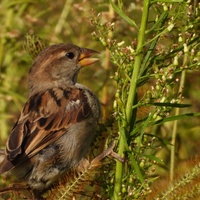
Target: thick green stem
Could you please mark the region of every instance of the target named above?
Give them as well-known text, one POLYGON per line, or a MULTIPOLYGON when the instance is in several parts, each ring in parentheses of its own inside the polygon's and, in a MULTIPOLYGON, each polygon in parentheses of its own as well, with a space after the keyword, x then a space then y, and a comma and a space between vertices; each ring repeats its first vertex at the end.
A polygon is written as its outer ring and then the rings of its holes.
POLYGON ((129 126, 132 114, 132 113, 134 101, 136 97, 136 92, 137 82, 139 71, 141 64, 142 51, 142 47, 144 42, 146 25, 148 16, 149 4, 149 0, 144 0, 143 13, 142 17, 141 26, 138 37, 138 42, 136 54, 134 66, 133 71, 133 73, 130 84, 129 94, 126 107, 126 118, 129 126))
MULTIPOLYGON (((116 167, 115 180, 114 195, 114 200, 116 200, 121 199, 121 195, 120 197, 122 184, 122 179, 123 173, 122 175, 123 169, 123 163, 122 163, 118 161, 117 160, 116 167)), ((120 137, 120 141, 118 153, 122 158, 123 156, 123 154, 125 147, 122 135, 120 137)), ((123 131, 125 136, 125 128, 122 128, 121 132, 122 131, 123 131)))
MULTIPOLYGON (((119 143, 119 147, 118 154, 122 157, 125 149, 125 146, 124 141, 122 135, 126 135, 128 139, 129 135, 127 131, 127 126, 129 126, 131 122, 131 120, 133 109, 134 101, 136 97, 136 93, 137 81, 140 67, 141 63, 142 51, 142 47, 144 43, 145 32, 148 15, 149 5, 149 0, 144 0, 143 12, 141 24, 141 29, 140 27, 138 38, 138 42, 135 60, 132 78, 131 79, 129 93, 124 118, 127 120, 123 122, 123 127, 120 129, 121 135, 119 143)), ((118 200, 116 199, 121 199, 121 194, 123 170, 123 165, 121 162, 117 161, 116 166, 115 181, 114 194, 113 199, 118 200)))

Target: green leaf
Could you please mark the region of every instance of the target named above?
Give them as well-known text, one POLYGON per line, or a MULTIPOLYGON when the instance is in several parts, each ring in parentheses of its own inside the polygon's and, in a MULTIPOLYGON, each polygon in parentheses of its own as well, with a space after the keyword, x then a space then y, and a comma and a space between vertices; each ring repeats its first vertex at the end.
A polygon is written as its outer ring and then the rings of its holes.
MULTIPOLYGON (((182 45, 180 46, 169 53, 167 55, 163 56, 158 56, 154 61, 154 62, 159 61, 166 60, 166 59, 174 57, 175 54, 180 51, 183 50, 184 46, 182 45)), ((200 38, 198 35, 197 37, 196 37, 193 39, 189 41, 187 45, 189 46, 196 42, 199 42, 200 38)))
POLYGON ((134 152, 141 156, 148 158, 152 160, 154 160, 159 163, 162 164, 164 164, 164 162, 155 156, 154 155, 150 155, 139 153, 133 150, 134 152))
POLYGON ((132 26, 135 27, 139 32, 139 29, 134 21, 131 19, 121 10, 114 4, 112 0, 110 2, 114 10, 126 21, 132 26))
POLYGON ((143 105, 146 106, 160 106, 173 107, 177 107, 182 108, 189 107, 192 105, 190 104, 185 104, 171 103, 161 103, 155 102, 157 103, 150 103, 143 105))
POLYGON ((142 131, 141 131, 138 143, 137 151, 139 154, 140 150, 140 147, 142 140, 143 135, 145 130, 148 125, 149 122, 152 118, 155 113, 156 113, 157 109, 154 109, 149 116, 145 122, 142 128, 142 131))
POLYGON ((148 181, 147 183, 151 183, 159 178, 159 176, 155 176, 157 177, 150 178, 149 176, 148 181))
MULTIPOLYGON (((166 122, 178 120, 182 119, 186 119, 191 117, 195 117, 200 115, 200 113, 189 113, 185 114, 175 116, 169 117, 168 117, 155 121, 151 122, 146 126, 148 127, 154 125, 162 124, 166 122)), ((143 128, 144 124, 143 123, 141 124, 134 129, 131 133, 132 136, 136 133, 142 128, 143 128)))
POLYGON ((156 123, 156 125, 165 123, 166 122, 178 120, 182 119, 186 119, 192 117, 199 116, 200 114, 200 113, 186 113, 188 114, 184 114, 171 117, 164 118, 160 120, 155 121, 150 123, 148 126, 155 125, 156 123))
POLYGON ((169 11, 168 10, 164 12, 163 12, 156 23, 151 27, 151 29, 146 32, 146 34, 151 33, 149 32, 154 31, 158 24, 159 26, 160 22, 165 21, 165 20, 167 16, 169 11))
MULTIPOLYGON (((141 172, 139 167, 133 155, 131 154, 129 154, 129 157, 132 163, 136 173, 141 183, 144 183, 144 179, 141 172)), ((121 135, 122 135, 125 148, 127 152, 129 151, 130 153, 129 147, 127 143, 125 135, 123 130, 124 128, 123 126, 120 131, 121 135)))
POLYGON ((166 140, 163 139, 155 135, 146 133, 145 135, 146 135, 157 138, 158 140, 164 144, 169 145, 173 145, 171 143, 166 140))

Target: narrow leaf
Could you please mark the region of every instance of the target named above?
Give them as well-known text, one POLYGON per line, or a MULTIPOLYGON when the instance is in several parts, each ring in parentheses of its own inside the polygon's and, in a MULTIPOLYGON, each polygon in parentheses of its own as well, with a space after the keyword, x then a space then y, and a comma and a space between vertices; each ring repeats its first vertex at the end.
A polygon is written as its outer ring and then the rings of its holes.
POLYGON ((135 27, 139 32, 139 29, 134 21, 131 19, 121 10, 114 4, 112 0, 110 1, 113 8, 120 16, 132 26, 135 27))
POLYGON ((140 147, 142 140, 143 135, 145 130, 148 125, 149 122, 152 118, 155 113, 156 113, 157 109, 153 109, 155 110, 153 111, 152 112, 145 122, 142 128, 142 130, 140 135, 138 144, 137 151, 138 153, 140 151, 140 147))
POLYGON ((155 102, 157 103, 150 103, 143 105, 146 106, 162 106, 173 107, 177 107, 182 108, 189 107, 192 105, 190 104, 185 104, 171 103, 161 103, 155 102))
MULTIPOLYGON (((195 117, 200 115, 200 113, 188 113, 186 114, 178 115, 176 116, 168 117, 149 123, 147 127, 154 125, 163 124, 163 123, 177 120, 190 118, 191 117, 195 117)), ((134 129, 131 133, 132 136, 138 132, 144 125, 143 123, 141 124, 134 129)))
POLYGON ((199 116, 200 114, 200 113, 186 113, 188 114, 184 114, 171 117, 164 118, 160 120, 154 121, 156 122, 152 122, 147 126, 158 124, 156 125, 161 124, 162 124, 166 122, 178 120, 182 119, 186 119, 190 117, 192 117, 199 116))
MULTIPOLYGON (((162 164, 164 164, 164 162, 155 156, 154 155, 150 155, 139 153, 133 150, 135 153, 141 156, 148 158, 152 160, 154 160, 159 163, 162 164)), ((129 150, 129 152, 130 152, 130 151, 129 150)))
POLYGON ((158 140, 164 144, 169 145, 173 145, 171 143, 166 140, 162 139, 162 138, 152 134, 144 134, 146 135, 157 138, 158 140))
MULTIPOLYGON (((130 153, 129 156, 134 168, 137 175, 141 183, 144 183, 144 179, 141 172, 139 167, 133 155, 130 153)), ((121 135, 122 135, 126 151, 130 151, 129 148, 128 144, 127 143, 126 138, 123 131, 120 131, 121 135)))

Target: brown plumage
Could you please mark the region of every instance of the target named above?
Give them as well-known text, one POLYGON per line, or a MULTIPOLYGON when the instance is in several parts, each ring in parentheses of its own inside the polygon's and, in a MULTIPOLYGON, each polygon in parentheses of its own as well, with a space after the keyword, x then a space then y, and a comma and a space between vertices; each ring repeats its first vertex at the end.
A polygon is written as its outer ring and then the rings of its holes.
POLYGON ((83 66, 90 65, 98 60, 95 58, 90 58, 90 56, 98 52, 91 50, 82 48, 69 44, 59 44, 50 46, 41 52, 34 62, 29 75, 29 83, 30 97, 23 109, 7 141, 4 160, 1 166, 1 173, 10 172, 22 181, 26 182, 35 193, 44 191, 49 188, 70 168, 77 166, 81 159, 85 156, 95 134, 95 128, 101 116, 100 102, 90 89, 80 84, 76 83, 78 73, 83 66))

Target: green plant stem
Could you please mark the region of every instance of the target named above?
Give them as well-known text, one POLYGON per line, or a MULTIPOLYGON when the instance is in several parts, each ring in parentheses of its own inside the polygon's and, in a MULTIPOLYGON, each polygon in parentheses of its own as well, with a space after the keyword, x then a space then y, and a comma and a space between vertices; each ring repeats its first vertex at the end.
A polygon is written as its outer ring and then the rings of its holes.
MULTIPOLYGON (((142 48, 144 41, 146 25, 148 16, 149 6, 149 0, 144 0, 143 12, 141 24, 141 29, 140 27, 138 38, 138 42, 135 60, 132 78, 131 79, 129 93, 127 103, 126 105, 125 116, 126 121, 123 122, 123 126, 120 131, 121 131, 121 135, 124 134, 128 138, 130 134, 129 132, 128 134, 126 127, 130 126, 133 109, 133 107, 134 101, 136 97, 136 91, 138 75, 141 63, 142 52, 142 48)), ((114 196, 113 196, 115 200, 119 199, 120 200, 121 198, 120 194, 121 192, 122 185, 123 165, 121 162, 117 161, 116 166, 115 181, 114 192, 114 196)), ((125 149, 123 138, 123 137, 120 137, 118 154, 122 157, 125 149)))
POLYGON ((139 30, 138 43, 136 53, 135 61, 133 71, 132 77, 131 79, 129 93, 126 108, 126 117, 128 125, 130 125, 130 122, 132 114, 134 101, 136 97, 136 91, 138 76, 141 63, 142 51, 142 47, 144 42, 145 32, 148 15, 149 4, 149 0, 144 0, 143 13, 142 18, 140 32, 139 30))
MULTIPOLYGON (((178 122, 177 120, 175 121, 174 122, 172 134, 171 145, 172 143, 171 150, 171 156, 170 160, 171 158, 170 167, 170 180, 172 181, 174 176, 175 162, 175 147, 177 131, 178 126, 178 122)), ((186 74, 186 70, 183 70, 181 74, 181 77, 179 89, 179 93, 181 94, 180 97, 180 102, 181 100, 183 87, 184 87, 185 80, 186 74)), ((176 108, 175 112, 175 116, 179 115, 180 111, 180 108, 176 108)), ((183 64, 185 64, 187 61, 187 53, 186 55, 185 53, 184 58, 183 64)))

